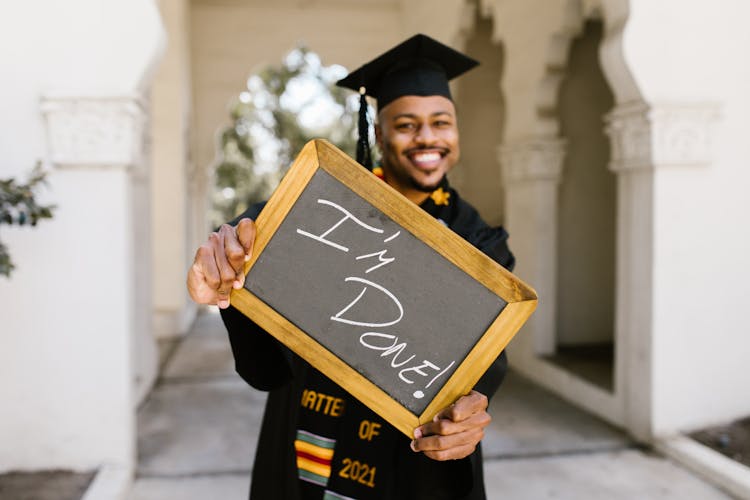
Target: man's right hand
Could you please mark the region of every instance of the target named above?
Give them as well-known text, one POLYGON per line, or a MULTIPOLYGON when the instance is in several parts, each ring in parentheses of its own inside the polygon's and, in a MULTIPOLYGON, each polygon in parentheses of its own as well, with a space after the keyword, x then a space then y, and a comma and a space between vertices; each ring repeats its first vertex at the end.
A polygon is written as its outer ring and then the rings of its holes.
POLYGON ((239 221, 236 227, 225 224, 220 227, 218 231, 211 234, 208 239, 197 251, 192 265, 187 276, 187 285, 190 295, 194 301, 200 304, 218 305, 221 309, 229 307, 229 296, 232 290, 241 288, 244 284, 244 264, 250 259, 256 232, 254 221, 246 218, 239 221))

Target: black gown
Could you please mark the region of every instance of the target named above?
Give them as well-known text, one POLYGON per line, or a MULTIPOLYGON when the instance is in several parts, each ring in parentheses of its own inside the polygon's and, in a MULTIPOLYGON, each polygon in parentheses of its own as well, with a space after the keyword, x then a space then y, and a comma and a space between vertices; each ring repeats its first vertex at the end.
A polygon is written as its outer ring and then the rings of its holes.
MULTIPOLYGON (((253 500, 285 500, 358 498, 426 500, 451 499, 485 499, 481 445, 469 457, 459 460, 440 462, 410 450, 410 440, 260 328, 231 306, 220 313, 228 331, 237 371, 246 382, 257 389, 269 392, 256 452, 250 495, 253 500), (314 483, 298 466, 300 430, 321 429, 323 434, 335 434, 334 454, 326 467, 330 477, 325 485, 314 483), (370 429, 370 440, 363 439, 370 429), (316 395, 321 402, 314 404, 316 395), (321 404, 324 397, 329 404, 321 404)), ((459 235, 507 269, 513 270, 514 258, 507 246, 508 235, 502 227, 490 228, 480 217, 476 210, 463 200, 443 181, 441 196, 428 198, 420 207, 441 221, 459 235)), ((474 388, 489 397, 495 393, 505 375, 508 361, 503 351, 474 388)), ((245 217, 256 218, 264 204, 260 204, 252 207, 235 220, 245 217)), ((318 472, 320 465, 313 463, 312 469, 318 472)))

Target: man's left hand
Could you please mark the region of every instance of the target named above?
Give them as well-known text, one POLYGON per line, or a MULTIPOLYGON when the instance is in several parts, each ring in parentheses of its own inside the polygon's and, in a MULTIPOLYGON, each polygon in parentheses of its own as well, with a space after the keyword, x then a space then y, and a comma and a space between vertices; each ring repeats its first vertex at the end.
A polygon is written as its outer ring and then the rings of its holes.
POLYGON ((460 398, 452 405, 439 412, 432 421, 415 429, 414 434, 415 438, 410 445, 415 452, 422 452, 427 456, 435 460, 442 461, 465 458, 471 454, 484 436, 484 428, 491 422, 491 417, 487 412, 488 398, 475 390, 467 395, 460 398))

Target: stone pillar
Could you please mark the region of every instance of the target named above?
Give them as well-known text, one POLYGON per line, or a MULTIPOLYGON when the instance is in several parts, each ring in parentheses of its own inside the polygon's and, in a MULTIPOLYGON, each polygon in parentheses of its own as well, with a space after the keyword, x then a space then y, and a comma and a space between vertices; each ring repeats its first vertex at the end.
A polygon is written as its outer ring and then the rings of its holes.
POLYGON ((519 263, 514 272, 526 281, 533 284, 539 296, 539 306, 524 328, 524 334, 518 337, 518 344, 532 343, 531 349, 523 349, 527 354, 546 355, 555 353, 556 292, 558 187, 561 179, 564 154, 564 140, 549 138, 536 138, 501 146, 498 151, 506 194, 506 226, 510 234, 510 245, 519 263))
POLYGON ((645 440, 650 439, 652 380, 652 333, 653 225, 653 173, 650 151, 650 130, 647 117, 648 106, 639 103, 635 105, 618 106, 608 115, 606 131, 611 141, 611 159, 610 168, 617 176, 617 217, 616 240, 615 341, 616 349, 615 372, 615 393, 620 396, 623 425, 636 437, 645 440))
POLYGON ((714 104, 657 104, 650 106, 641 102, 617 105, 607 117, 606 131, 610 138, 612 155, 610 169, 617 174, 618 193, 616 251, 616 317, 615 321, 616 355, 615 392, 621 396, 624 426, 637 438, 647 441, 654 436, 654 409, 657 384, 655 379, 656 339, 655 298, 657 285, 655 281, 655 251, 660 236, 656 232, 655 194, 659 169, 699 166, 710 163, 711 136, 708 128, 718 113, 714 104))
POLYGON ((47 293, 54 298, 60 319, 65 318, 66 346, 60 355, 76 346, 79 352, 70 356, 76 362, 66 370, 80 375, 78 395, 68 394, 67 408, 54 409, 46 418, 74 411, 82 433, 80 440, 95 448, 101 446, 109 464, 132 465, 135 451, 135 410, 156 377, 157 354, 151 331, 151 287, 150 220, 147 154, 144 137, 147 123, 143 100, 137 96, 93 97, 45 96, 41 105, 48 137, 50 162, 56 167, 49 182, 55 185, 56 218, 66 232, 55 239, 53 266, 46 275, 48 282, 47 293))

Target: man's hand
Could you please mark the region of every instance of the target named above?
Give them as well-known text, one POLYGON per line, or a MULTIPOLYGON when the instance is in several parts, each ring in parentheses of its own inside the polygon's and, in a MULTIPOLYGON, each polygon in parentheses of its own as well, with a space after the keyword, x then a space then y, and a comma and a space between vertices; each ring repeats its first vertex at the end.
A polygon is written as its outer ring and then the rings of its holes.
POLYGON ((484 428, 491 422, 491 417, 487 412, 488 398, 479 392, 473 391, 467 395, 460 398, 452 405, 439 412, 432 421, 417 428, 414 432, 415 438, 412 442, 411 447, 416 452, 423 452, 426 456, 439 461, 451 460, 464 458, 471 454, 484 436, 484 428))
POLYGON ((204 244, 197 251, 192 265, 187 276, 187 285, 190 295, 194 301, 200 304, 215 304, 222 308, 227 308, 229 304, 229 296, 233 288, 240 289, 244 284, 244 263, 250 259, 256 232, 255 225, 251 219, 245 218, 240 221, 236 227, 225 224, 216 232, 212 233, 204 244))

